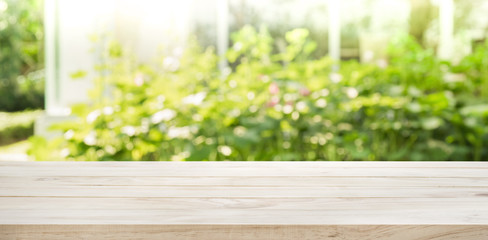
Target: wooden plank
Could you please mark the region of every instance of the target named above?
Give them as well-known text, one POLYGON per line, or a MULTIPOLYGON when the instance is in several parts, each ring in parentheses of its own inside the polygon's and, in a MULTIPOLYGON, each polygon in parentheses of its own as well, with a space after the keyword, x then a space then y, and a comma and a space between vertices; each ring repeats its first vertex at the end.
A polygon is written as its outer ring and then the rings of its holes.
POLYGON ((488 161, 456 162, 450 161, 446 162, 432 161, 392 161, 388 162, 382 161, 338 161, 334 162, 326 161, 239 161, 226 161, 210 162, 206 161, 192 162, 139 162, 135 161, 131 162, 104 161, 94 162, 76 162, 64 161, 62 162, 56 161, 46 162, 0 162, 0 168, 9 167, 35 167, 36 169, 47 168, 51 169, 61 167, 85 167, 110 168, 114 169, 121 168, 140 168, 159 167, 163 166, 167 168, 241 168, 245 167, 260 168, 315 168, 327 167, 338 168, 419 168, 488 168, 488 161))
POLYGON ((484 239, 488 234, 488 166, 486 162, 450 162, 446 163, 430 162, 348 162, 204 162, 192 163, 170 162, 62 162, 8 163, 0 163, 0 239, 205 239, 404 239, 484 239))
POLYGON ((299 209, 303 210, 348 209, 398 209, 437 208, 447 208, 457 207, 482 210, 488 208, 485 198, 381 198, 173 198, 150 198, 138 197, 116 198, 108 198, 98 197, 94 198, 84 197, 2 197, 0 200, 0 210, 9 210, 13 209, 22 210, 26 210, 37 209, 41 210, 72 209, 78 210, 85 209, 107 209, 116 210, 121 209, 144 210, 175 210, 196 209, 200 208, 207 209, 241 208, 246 209, 299 209))
POLYGON ((76 197, 80 196, 87 197, 181 197, 195 198, 202 197, 256 198, 263 197, 271 198, 276 197, 288 198, 301 197, 338 197, 342 198, 359 197, 370 197, 383 198, 387 197, 410 198, 442 198, 471 197, 484 198, 488 200, 488 188, 484 187, 447 188, 431 187, 405 187, 401 188, 395 187, 372 187, 368 188, 360 187, 288 187, 284 186, 276 187, 227 187, 211 186, 186 187, 178 186, 174 187, 144 186, 85 186, 63 187, 35 187, 26 186, 22 187, 4 187, 0 188, 0 196, 6 197, 19 196, 55 196, 76 197))
POLYGON ((151 177, 139 176, 135 177, 131 176, 120 177, 114 176, 76 176, 56 177, 12 176, 4 177, 0 176, 0 187, 21 187, 25 186, 38 187, 105 186, 248 186, 277 187, 281 186, 298 187, 325 187, 329 186, 344 187, 449 187, 488 187, 488 183, 487 178, 453 178, 397 177, 340 177, 318 176, 313 177, 301 176, 275 177, 246 176, 224 177, 214 177, 210 176, 204 177, 197 176, 177 177, 159 177, 155 176, 151 177))
POLYGON ((488 227, 465 225, 429 225, 423 226, 415 225, 403 226, 381 225, 333 225, 329 226, 313 225, 234 225, 220 226, 219 225, 197 225, 102 225, 16 225, 0 226, 0 231, 3 235, 2 240, 67 240, 76 239, 121 240, 138 240, 142 239, 149 240, 174 239, 197 240, 254 240, 258 239, 277 240, 311 240, 322 239, 339 240, 350 239, 375 240, 481 240, 488 236, 488 227))
POLYGON ((284 177, 293 176, 300 176, 317 177, 321 176, 336 177, 423 177, 427 178, 440 177, 444 178, 455 177, 467 177, 488 178, 488 169, 480 168, 396 168, 358 168, 354 167, 346 168, 327 167, 327 166, 311 168, 267 168, 251 167, 233 168, 217 167, 213 168, 179 167, 167 168, 161 162, 160 165, 143 168, 133 168, 129 167, 121 168, 114 168, 82 167, 24 168, 14 167, 16 168, 4 167, 0 167, 0 176, 40 176, 54 177, 77 176, 131 176, 136 177, 141 176, 152 177, 156 176, 179 177, 189 176, 212 177, 256 176, 284 177))
POLYGON ((455 210, 445 211, 449 208, 434 208, 420 207, 416 209, 404 209, 400 208, 390 209, 314 209, 310 210, 294 209, 254 209, 250 208, 193 209, 177 210, 155 209, 140 210, 128 209, 109 209, 105 210, 97 209, 78 209, 48 210, 37 209, 23 210, 0 210, 0 224, 132 224, 158 224, 162 225, 181 224, 205 224, 224 225, 231 224, 235 225, 244 224, 277 224, 292 225, 307 224, 320 225, 349 224, 360 225, 369 224, 380 225, 384 224, 397 225, 417 224, 422 225, 433 225, 460 224, 458 223, 484 225, 488 220, 488 209, 475 209, 475 207, 461 207, 457 205, 455 210))

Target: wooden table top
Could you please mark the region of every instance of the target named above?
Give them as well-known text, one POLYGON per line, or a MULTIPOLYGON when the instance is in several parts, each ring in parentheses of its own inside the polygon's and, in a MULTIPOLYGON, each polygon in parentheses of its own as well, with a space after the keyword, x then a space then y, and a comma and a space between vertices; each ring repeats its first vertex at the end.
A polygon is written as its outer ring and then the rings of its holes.
POLYGON ((0 162, 0 239, 200 239, 483 239, 488 239, 488 162, 0 162))

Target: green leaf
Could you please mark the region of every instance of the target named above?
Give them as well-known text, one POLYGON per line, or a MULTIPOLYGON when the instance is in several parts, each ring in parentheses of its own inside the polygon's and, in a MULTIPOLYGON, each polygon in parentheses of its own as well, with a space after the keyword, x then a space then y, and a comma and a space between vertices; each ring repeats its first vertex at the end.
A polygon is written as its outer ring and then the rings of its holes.
POLYGON ((71 74, 70 75, 71 78, 74 79, 78 79, 86 77, 87 73, 84 71, 80 71, 82 70, 75 72, 71 74))
POLYGON ((465 107, 460 110, 461 114, 465 115, 466 116, 478 116, 482 117, 484 116, 488 116, 488 104, 486 104, 482 105, 470 106, 465 107))
POLYGON ((429 117, 431 118, 426 118, 421 120, 422 127, 426 130, 433 130, 439 128, 444 122, 441 118, 435 117, 429 117))

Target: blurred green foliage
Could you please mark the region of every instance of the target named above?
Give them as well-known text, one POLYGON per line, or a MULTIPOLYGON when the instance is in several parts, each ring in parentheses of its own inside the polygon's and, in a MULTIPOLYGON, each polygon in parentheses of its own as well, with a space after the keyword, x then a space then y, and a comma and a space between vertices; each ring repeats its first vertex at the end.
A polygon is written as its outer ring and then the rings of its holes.
POLYGON ((0 0, 0 111, 16 111, 26 109, 44 108, 44 73, 41 69, 43 68, 43 40, 42 9, 43 3, 39 0, 0 0))
POLYGON ((20 140, 24 140, 33 135, 34 131, 34 122, 36 118, 42 114, 42 110, 36 110, 34 111, 28 111, 11 113, 5 112, 0 112, 0 146, 12 143, 20 140))
POLYGON ((257 29, 247 26, 232 35, 233 45, 226 55, 233 70, 220 72, 217 67, 218 58, 212 48, 202 49, 190 41, 186 50, 178 49, 162 57, 157 64, 139 65, 115 43, 110 43, 106 50, 104 64, 96 67, 101 74, 95 81, 97 87, 92 92, 93 104, 73 106, 72 112, 79 117, 76 121, 59 124, 53 128, 63 132, 63 137, 50 141, 33 136, 31 153, 39 160, 67 159, 72 160, 118 160, 122 161, 155 160, 217 161, 222 160, 260 161, 309 160, 488 160, 488 98, 487 93, 488 43, 456 65, 437 59, 433 51, 424 49, 411 37, 402 37, 394 40, 390 48, 390 57, 375 64, 360 64, 356 61, 334 62, 327 57, 312 58, 317 44, 310 40, 308 30, 298 28, 285 34, 286 46, 277 46, 265 27, 257 29))

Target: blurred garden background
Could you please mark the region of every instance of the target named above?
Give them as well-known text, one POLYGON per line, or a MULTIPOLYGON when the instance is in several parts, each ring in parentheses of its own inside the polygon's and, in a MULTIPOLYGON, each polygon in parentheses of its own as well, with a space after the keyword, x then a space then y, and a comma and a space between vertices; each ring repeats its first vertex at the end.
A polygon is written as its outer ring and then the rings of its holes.
POLYGON ((0 160, 148 161, 402 161, 479 161, 488 159, 488 0, 264 0, 182 0, 178 2, 149 0, 0 0, 0 160))

